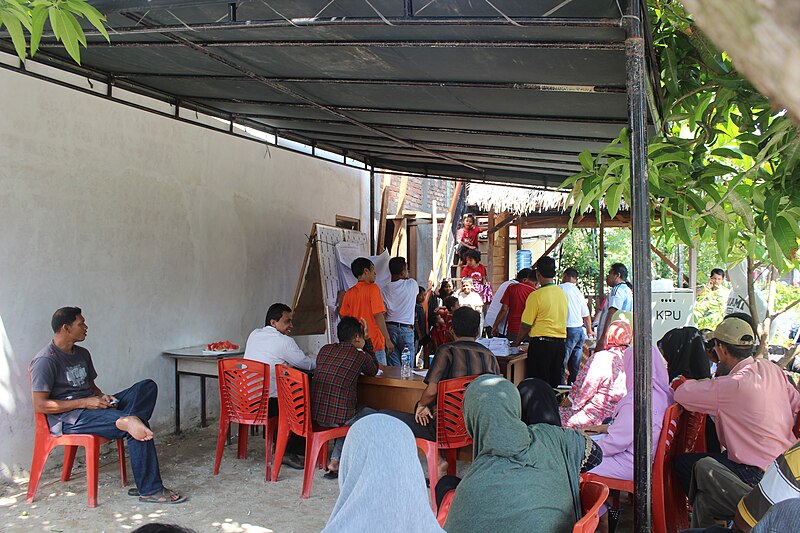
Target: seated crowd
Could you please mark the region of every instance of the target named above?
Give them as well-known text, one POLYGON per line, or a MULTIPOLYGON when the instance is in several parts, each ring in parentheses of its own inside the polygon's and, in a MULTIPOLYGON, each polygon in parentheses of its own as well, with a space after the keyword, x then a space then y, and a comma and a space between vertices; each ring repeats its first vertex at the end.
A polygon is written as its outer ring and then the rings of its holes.
MULTIPOLYGON (((479 254, 465 244, 462 287, 456 294, 448 281, 435 293, 417 287, 402 257, 389 262, 391 281, 383 290, 375 284, 375 267, 369 259, 357 258, 350 267, 358 282, 342 296, 335 342, 323 346, 315 357, 306 355, 291 336, 293 310, 280 302, 268 307, 264 327, 250 333, 243 357, 270 364, 269 414, 278 414, 275 365, 286 365, 311 373, 311 411, 314 423, 325 428, 352 426, 346 436, 332 442, 325 478, 338 478, 340 493, 324 531, 527 531, 568 533, 582 516, 579 488, 582 472, 622 480, 633 480, 634 358, 630 317, 632 298, 624 265, 613 264, 606 280, 612 289, 601 313, 596 351, 583 350, 584 340, 594 332, 588 309, 576 288, 577 272, 567 268, 561 285, 555 285, 555 262, 547 256, 499 287, 494 299, 479 254), (438 458, 436 505, 454 490, 448 515, 438 522, 431 510, 415 439, 436 440, 437 389, 443 380, 479 375, 464 392, 463 421, 473 441, 473 459, 462 478, 446 475, 449 466, 443 454, 438 458), (424 388, 413 412, 376 411, 358 403, 358 377, 377 375, 381 366, 402 366, 408 353, 429 363, 424 388), (515 346, 527 340, 527 377, 518 387, 502 377, 497 358, 477 339, 483 334, 508 338, 515 346), (569 383, 568 394, 560 403, 553 389, 569 383), (401 495, 389 506, 375 494, 401 495), (428 312, 422 307, 427 293, 428 312)), ((692 506, 691 531, 792 531, 775 526, 800 517, 800 444, 792 432, 800 410, 800 394, 776 364, 754 356, 757 336, 751 324, 740 316, 727 316, 710 335, 707 344, 696 328, 675 329, 651 347, 653 456, 666 410, 675 401, 690 412, 706 414, 706 451, 680 454, 674 462, 674 474, 692 506)), ((54 339, 30 363, 34 410, 46 414, 52 434, 87 433, 127 440, 139 501, 166 504, 183 502, 186 497, 162 486, 150 420, 156 402, 156 384, 148 379, 114 395, 104 394, 95 383, 97 375, 89 352, 76 344, 85 340, 88 328, 79 308, 61 308, 53 316, 54 339)), ((282 458, 285 465, 303 469, 304 439, 293 435, 282 458)), ((600 508, 600 531, 611 528, 605 506, 600 508)))

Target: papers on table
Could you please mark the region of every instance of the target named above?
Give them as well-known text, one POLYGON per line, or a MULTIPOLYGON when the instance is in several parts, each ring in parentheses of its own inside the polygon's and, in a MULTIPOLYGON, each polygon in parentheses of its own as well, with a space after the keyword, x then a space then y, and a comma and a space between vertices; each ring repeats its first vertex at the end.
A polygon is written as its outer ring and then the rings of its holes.
POLYGON ((478 342, 490 350, 495 356, 506 357, 510 355, 510 342, 508 339, 499 337, 494 337, 492 338, 480 338, 476 340, 478 342))
POLYGON ((424 370, 413 370, 413 374, 415 374, 424 377, 427 375, 427 369, 422 369, 424 370))

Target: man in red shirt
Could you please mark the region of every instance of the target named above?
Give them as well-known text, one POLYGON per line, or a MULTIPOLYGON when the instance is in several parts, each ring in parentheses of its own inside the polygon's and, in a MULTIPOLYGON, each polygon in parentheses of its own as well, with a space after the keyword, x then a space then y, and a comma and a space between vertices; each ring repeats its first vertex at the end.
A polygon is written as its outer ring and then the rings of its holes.
POLYGON ((387 361, 386 353, 395 350, 388 333, 385 320, 386 311, 380 288, 375 284, 376 274, 374 264, 367 258, 361 257, 354 260, 351 265, 351 270, 354 276, 358 279, 358 283, 345 293, 339 312, 340 317, 349 316, 365 320, 379 365, 387 366, 387 361))
MULTIPOLYGON (((353 424, 358 419, 376 411, 366 407, 359 408, 357 404, 357 383, 360 375, 375 376, 379 369, 370 338, 365 320, 343 315, 337 327, 337 335, 340 342, 323 346, 317 357, 317 364, 312 383, 312 415, 314 422, 325 427, 336 427, 353 424)), ((334 441, 333 450, 330 457, 326 478, 331 479, 338 477, 339 461, 344 443, 344 438, 339 438, 334 441)))
POLYGON ((502 306, 492 327, 492 336, 504 336, 509 339, 514 340, 519 332, 521 321, 521 317, 524 310, 528 296, 536 289, 536 276, 534 271, 529 268, 524 268, 518 274, 517 279, 520 283, 513 284, 508 287, 503 295, 501 300, 502 306), (500 326, 504 321, 507 316, 508 318, 507 327, 505 332, 499 331, 500 326))

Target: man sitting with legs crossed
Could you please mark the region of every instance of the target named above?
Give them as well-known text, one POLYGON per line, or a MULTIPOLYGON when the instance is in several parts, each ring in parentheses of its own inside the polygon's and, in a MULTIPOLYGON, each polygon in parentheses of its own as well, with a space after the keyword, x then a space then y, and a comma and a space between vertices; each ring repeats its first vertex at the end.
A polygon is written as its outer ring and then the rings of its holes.
POLYGON ((185 497, 163 486, 152 431, 148 424, 157 400, 157 384, 151 380, 144 380, 114 395, 105 394, 94 384, 97 376, 89 351, 76 344, 85 340, 88 329, 80 307, 63 307, 54 313, 51 323, 54 333, 54 339, 34 357, 29 366, 34 412, 46 414, 51 433, 56 436, 63 434, 94 434, 110 440, 126 437, 131 465, 137 487, 128 493, 139 497, 140 502, 174 504, 184 501, 185 497))

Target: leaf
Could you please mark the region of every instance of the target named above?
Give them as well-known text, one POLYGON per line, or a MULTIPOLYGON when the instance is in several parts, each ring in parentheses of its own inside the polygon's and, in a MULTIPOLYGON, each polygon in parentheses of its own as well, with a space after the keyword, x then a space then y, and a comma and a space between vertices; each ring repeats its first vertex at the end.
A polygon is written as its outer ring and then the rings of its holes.
POLYGON ((741 217, 748 230, 753 230, 754 226, 754 221, 752 207, 751 208, 735 190, 730 192, 728 198, 734 212, 741 217))
MULTIPOLYGON (((671 216, 672 224, 681 240, 687 245, 691 245, 692 241, 687 220, 679 216, 671 216)), ((683 215, 687 215, 687 207, 685 203, 681 203, 675 206, 674 210, 683 215)))
POLYGON ((594 160, 590 152, 587 150, 579 153, 579 160, 584 170, 588 172, 592 172, 594 165, 594 160))
POLYGON ((18 18, 5 11, 0 11, 0 19, 7 29, 12 39, 13 44, 19 58, 23 61, 25 61, 27 47, 22 25, 18 18))
POLYGON ((773 232, 773 226, 769 225, 766 229, 766 246, 771 262, 780 270, 784 263, 784 254, 782 249, 778 242, 778 241, 773 232))
POLYGON ((77 20, 73 14, 69 12, 63 12, 64 19, 69 22, 73 29, 76 37, 78 41, 85 47, 87 47, 87 44, 84 32, 82 28, 77 20))
POLYGON ((744 142, 739 145, 740 151, 744 154, 750 157, 755 159, 758 155, 759 151, 757 145, 750 142, 744 142))
POLYGON ((720 224, 717 230, 716 239, 717 249, 721 258, 723 262, 727 262, 729 251, 728 247, 729 245, 729 234, 730 230, 729 225, 725 224, 720 224))
POLYGON ((772 224, 772 229, 773 235, 784 254, 788 258, 791 256, 792 252, 797 246, 797 237, 795 231, 787 218, 783 216, 779 216, 772 224))
POLYGON ((76 34, 71 22, 66 18, 67 14, 56 8, 49 9, 51 25, 56 33, 56 26, 58 26, 60 33, 60 37, 56 35, 57 39, 61 41, 71 58, 80 65, 80 50, 78 44, 78 37, 76 34))
POLYGON ((777 216, 778 209, 780 205, 782 198, 780 195, 776 195, 772 196, 768 196, 765 202, 765 212, 767 217, 770 221, 774 221, 777 216))
POLYGON ((95 8, 89 4, 83 1, 71 0, 67 0, 67 4, 71 9, 71 10, 84 16, 104 37, 110 43, 110 38, 103 22, 107 20, 106 17, 95 8))
POLYGON ((731 159, 742 159, 742 154, 735 150, 728 148, 721 147, 723 148, 718 148, 711 151, 711 155, 731 159))
POLYGON ((44 27, 48 14, 47 9, 43 6, 37 6, 33 9, 32 16, 32 26, 31 33, 30 54, 32 58, 38 50, 44 27))
POLYGON ((621 201, 622 185, 620 184, 614 184, 609 187, 605 197, 606 206, 610 218, 614 218, 616 215, 619 209, 621 201))

